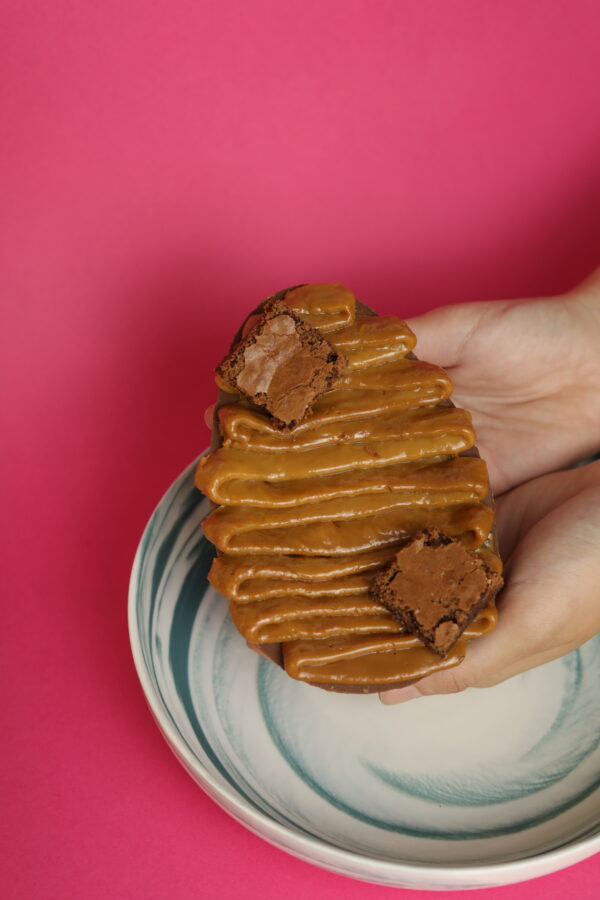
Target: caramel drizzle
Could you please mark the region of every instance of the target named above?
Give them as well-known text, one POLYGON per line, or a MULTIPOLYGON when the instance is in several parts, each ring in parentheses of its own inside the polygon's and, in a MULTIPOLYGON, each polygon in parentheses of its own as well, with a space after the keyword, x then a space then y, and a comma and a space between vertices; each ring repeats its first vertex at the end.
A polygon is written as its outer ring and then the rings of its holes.
POLYGON ((358 686, 394 683, 456 664, 463 658, 468 641, 489 631, 497 621, 494 606, 483 611, 469 627, 450 656, 442 661, 404 631, 392 615, 369 598, 369 583, 405 539, 423 527, 434 525, 457 538, 498 570, 502 565, 488 545, 494 514, 483 501, 489 491, 486 464, 477 457, 457 456, 475 445, 470 415, 464 410, 437 405, 448 399, 452 388, 448 375, 436 366, 407 357, 416 341, 406 324, 393 316, 356 318, 354 297, 339 285, 309 285, 287 292, 285 300, 297 313, 320 329, 349 360, 349 367, 337 385, 317 402, 308 418, 291 432, 281 432, 269 417, 242 398, 219 409, 222 447, 200 461, 195 482, 218 506, 202 523, 206 535, 222 553, 215 559, 209 577, 215 588, 230 599, 231 618, 248 641, 258 644, 282 643, 284 666, 292 677, 314 682, 358 686))
POLYGON ((396 545, 426 527, 435 527, 462 541, 468 549, 476 549, 483 544, 492 526, 493 515, 488 506, 482 503, 462 506, 446 506, 435 510, 429 506, 419 509, 391 495, 382 497, 366 495, 332 500, 290 508, 268 510, 239 507, 221 507, 207 517, 203 524, 206 536, 224 553, 293 554, 313 556, 331 556, 365 552, 385 546, 396 545))
MULTIPOLYGON (((366 597, 345 597, 311 599, 294 597, 293 605, 284 599, 276 598, 237 604, 232 601, 229 606, 233 621, 248 641, 260 643, 283 642, 305 639, 318 640, 349 635, 369 635, 386 632, 404 635, 404 630, 391 614, 366 597)), ((496 612, 495 607, 482 612, 476 621, 464 632, 469 639, 486 633, 494 627, 496 622, 496 612)), ((421 645, 417 638, 408 639, 396 644, 396 650, 410 650, 421 645)), ((325 645, 319 645, 322 651, 325 645)))

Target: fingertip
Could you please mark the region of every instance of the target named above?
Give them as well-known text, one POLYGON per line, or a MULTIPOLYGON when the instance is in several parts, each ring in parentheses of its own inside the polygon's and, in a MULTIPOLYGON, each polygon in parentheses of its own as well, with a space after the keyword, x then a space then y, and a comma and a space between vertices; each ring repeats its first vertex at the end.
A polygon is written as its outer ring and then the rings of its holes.
POLYGON ((422 696, 422 694, 416 686, 411 685, 406 687, 387 691, 379 693, 379 700, 384 705, 397 705, 422 696))
POLYGON ((205 411, 204 416, 205 423, 208 428, 212 428, 214 415, 215 411, 215 404, 211 404, 205 411))
POLYGON ((415 352, 422 358, 447 368, 451 368, 456 364, 459 349, 465 333, 465 304, 454 305, 437 307, 406 320, 408 326, 415 335, 417 340, 415 352))
POLYGON ((467 345, 479 326, 485 314, 491 309, 500 310, 504 304, 498 301, 484 302, 456 303, 434 308, 418 316, 406 321, 417 337, 416 354, 424 359, 435 363, 447 369, 451 369, 464 361, 467 345))

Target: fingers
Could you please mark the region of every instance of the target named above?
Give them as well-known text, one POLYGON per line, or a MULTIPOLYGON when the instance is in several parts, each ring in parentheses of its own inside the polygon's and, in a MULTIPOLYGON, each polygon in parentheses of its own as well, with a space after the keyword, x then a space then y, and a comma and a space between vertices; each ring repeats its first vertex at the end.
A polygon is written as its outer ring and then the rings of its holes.
POLYGON ((531 621, 525 623, 518 620, 531 601, 531 589, 523 586, 513 589, 508 589, 498 625, 492 633, 473 642, 469 647, 467 656, 461 664, 451 669, 433 674, 406 688, 402 688, 380 694, 380 700, 385 705, 395 705, 418 697, 461 692, 470 687, 491 687, 504 681, 512 676, 549 661, 575 648, 577 643, 560 644, 556 646, 554 640, 541 640, 549 646, 540 646, 540 634, 547 632, 542 621, 533 622, 542 618, 539 612, 529 617, 531 621))
POLYGON ((409 319, 407 323, 417 336, 416 354, 424 360, 435 363, 445 368, 451 368, 460 362, 470 338, 479 327, 482 321, 493 309, 497 310, 501 304, 484 302, 468 303, 439 307, 419 316, 409 319))
POLYGON ((215 404, 211 404, 205 411, 204 416, 205 423, 208 428, 212 429, 215 410, 215 404))
POLYGON ((503 560, 508 561, 515 548, 523 537, 533 526, 551 512, 582 491, 593 488, 600 480, 600 462, 596 462, 573 470, 552 473, 533 479, 496 498, 496 522, 498 542, 503 560))
POLYGON ((491 686, 504 680, 508 675, 509 668, 499 667, 499 660, 502 656, 502 634, 498 638, 499 624, 495 631, 470 645, 467 656, 461 664, 451 669, 433 674, 410 686, 381 693, 380 700, 385 705, 394 705, 425 696, 462 692, 469 687, 491 686))

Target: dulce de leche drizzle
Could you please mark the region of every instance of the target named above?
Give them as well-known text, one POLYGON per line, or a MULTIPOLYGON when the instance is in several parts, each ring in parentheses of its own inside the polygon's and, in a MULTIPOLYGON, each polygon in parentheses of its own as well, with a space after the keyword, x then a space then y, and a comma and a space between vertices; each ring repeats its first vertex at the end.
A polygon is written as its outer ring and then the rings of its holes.
POLYGON ((357 315, 355 296, 339 285, 306 285, 286 292, 285 302, 322 333, 348 359, 348 368, 334 387, 317 401, 305 421, 291 431, 280 431, 271 418, 241 396, 217 412, 222 441, 220 448, 200 460, 195 483, 217 506, 203 522, 204 532, 219 550, 208 579, 229 600, 232 619, 249 644, 272 648, 291 677, 336 689, 371 690, 411 680, 460 663, 469 641, 494 629, 497 614, 493 603, 480 613, 445 660, 429 651, 368 594, 371 581, 406 539, 425 527, 436 527, 456 538, 498 571, 502 568, 491 538, 493 522, 486 465, 478 456, 466 455, 476 443, 469 413, 449 404, 452 382, 442 369, 412 357, 415 338, 406 324, 394 316, 357 315))

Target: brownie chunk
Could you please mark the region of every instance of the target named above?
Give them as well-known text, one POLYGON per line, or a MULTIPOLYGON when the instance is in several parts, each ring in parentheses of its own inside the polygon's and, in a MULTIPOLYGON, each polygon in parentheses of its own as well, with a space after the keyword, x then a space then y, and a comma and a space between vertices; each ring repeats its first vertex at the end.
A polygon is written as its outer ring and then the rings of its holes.
POLYGON ((460 543, 436 529, 427 529, 417 534, 397 553, 395 558, 374 581, 371 587, 372 597, 391 612, 409 631, 417 636, 425 646, 440 656, 446 656, 466 628, 502 588, 503 578, 480 558, 467 551, 460 543))
POLYGON ((267 302, 253 327, 216 369, 225 382, 245 395, 257 405, 266 409, 282 428, 292 428, 304 419, 315 401, 337 381, 346 365, 346 359, 314 328, 303 321, 281 300, 275 299, 267 302))

